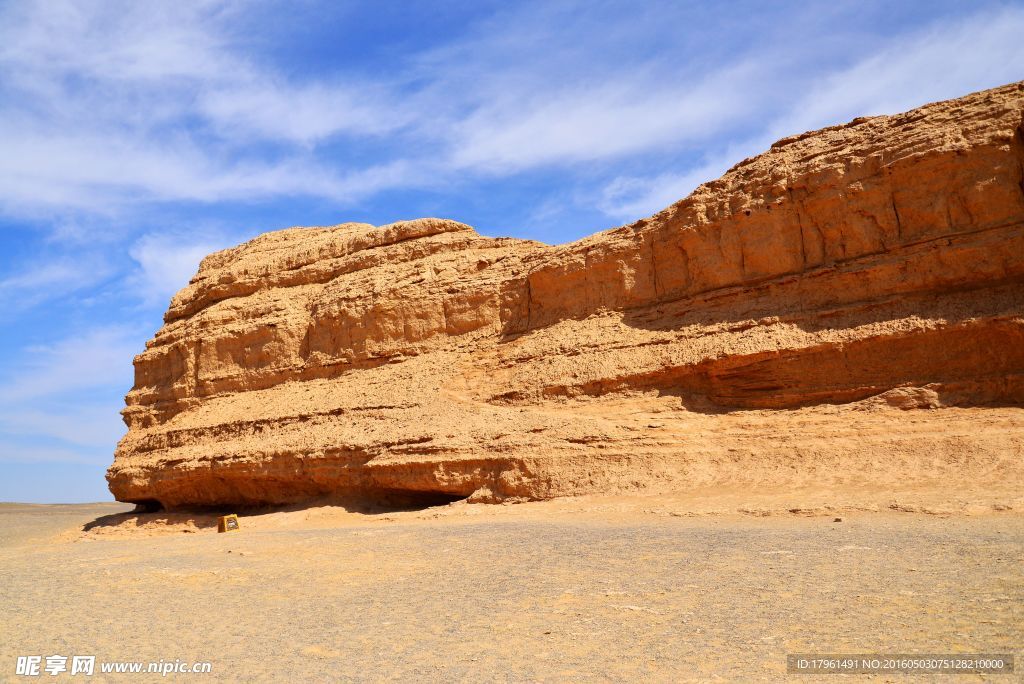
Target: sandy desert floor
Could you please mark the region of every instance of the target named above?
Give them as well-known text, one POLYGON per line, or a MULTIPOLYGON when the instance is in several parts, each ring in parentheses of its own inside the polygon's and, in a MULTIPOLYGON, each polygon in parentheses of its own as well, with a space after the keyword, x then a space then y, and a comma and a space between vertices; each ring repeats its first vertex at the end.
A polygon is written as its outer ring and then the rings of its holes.
MULTIPOLYGON (((356 513, 332 506, 242 516, 240 532, 217 535, 212 516, 180 514, 126 515, 118 504, 51 506, 0 504, 0 680, 30 680, 14 676, 17 655, 93 654, 98 660, 211 661, 212 674, 179 675, 170 679, 220 681, 776 681, 785 677, 785 655, 790 652, 1017 652, 1024 643, 1024 516, 1015 511, 941 512, 807 510, 767 514, 698 514, 670 498, 587 498, 502 506, 457 504, 418 511, 356 513)), ((121 675, 131 681, 160 680, 156 675, 121 675)))

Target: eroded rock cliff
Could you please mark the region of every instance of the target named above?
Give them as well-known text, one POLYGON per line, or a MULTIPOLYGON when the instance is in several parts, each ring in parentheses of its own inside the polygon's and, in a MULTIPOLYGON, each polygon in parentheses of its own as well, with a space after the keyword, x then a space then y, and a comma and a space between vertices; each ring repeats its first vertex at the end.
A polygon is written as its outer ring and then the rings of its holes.
POLYGON ((489 501, 629 490, 666 491, 844 482, 865 487, 911 486, 951 478, 1024 482, 1024 82, 888 117, 874 117, 782 140, 653 217, 562 246, 484 236, 453 220, 423 219, 378 227, 362 224, 280 230, 207 257, 190 284, 173 298, 162 328, 135 360, 136 380, 123 413, 130 430, 121 442, 107 477, 116 499, 172 506, 298 502, 324 496, 409 494, 429 500, 461 497, 489 501))

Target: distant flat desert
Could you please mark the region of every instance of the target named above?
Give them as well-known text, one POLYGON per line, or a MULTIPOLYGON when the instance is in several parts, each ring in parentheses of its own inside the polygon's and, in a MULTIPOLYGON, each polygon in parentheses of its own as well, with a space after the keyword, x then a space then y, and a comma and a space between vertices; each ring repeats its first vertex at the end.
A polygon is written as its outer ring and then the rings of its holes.
MULTIPOLYGON (((354 512, 334 505, 242 514, 240 532, 217 534, 214 514, 131 514, 124 504, 0 505, 1 680, 14 679, 17 655, 91 654, 100 661, 210 661, 211 675, 178 675, 193 681, 653 681, 776 681, 785 675, 786 653, 1018 653, 1024 641, 1024 519, 1019 508, 950 505, 918 498, 913 505, 784 508, 784 498, 746 504, 744 512, 714 511, 691 497, 579 497, 513 505, 454 504, 420 510, 354 512)), ((122 675, 122 679, 147 682, 147 675, 122 675)))

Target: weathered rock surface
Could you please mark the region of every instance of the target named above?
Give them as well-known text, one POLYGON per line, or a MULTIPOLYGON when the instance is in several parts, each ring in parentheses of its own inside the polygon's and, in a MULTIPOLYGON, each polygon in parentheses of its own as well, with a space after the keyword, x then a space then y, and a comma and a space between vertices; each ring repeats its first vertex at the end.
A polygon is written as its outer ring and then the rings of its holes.
POLYGON ((483 236, 453 220, 423 219, 377 227, 359 224, 279 230, 206 258, 191 283, 174 297, 160 331, 135 360, 136 380, 123 413, 129 427, 107 476, 118 500, 180 506, 295 502, 322 496, 420 494, 425 502, 460 496, 485 501, 632 490, 669 491, 721 487, 797 487, 840 482, 856 487, 910 487, 965 478, 996 482, 1024 480, 1024 82, 888 117, 868 118, 782 140, 652 218, 560 246, 483 236))

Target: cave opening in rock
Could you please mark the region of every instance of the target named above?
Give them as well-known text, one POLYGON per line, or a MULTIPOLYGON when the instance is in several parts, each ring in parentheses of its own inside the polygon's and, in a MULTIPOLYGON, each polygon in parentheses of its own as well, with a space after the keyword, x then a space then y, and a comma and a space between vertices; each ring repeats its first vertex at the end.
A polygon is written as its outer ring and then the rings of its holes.
POLYGON ((468 495, 445 492, 398 489, 375 489, 362 491, 358 497, 359 507, 369 512, 414 511, 443 506, 466 499, 468 495))
POLYGON ((136 505, 134 512, 139 513, 153 513, 163 511, 164 507, 160 501, 153 499, 147 499, 145 500, 139 500, 131 502, 136 505))

